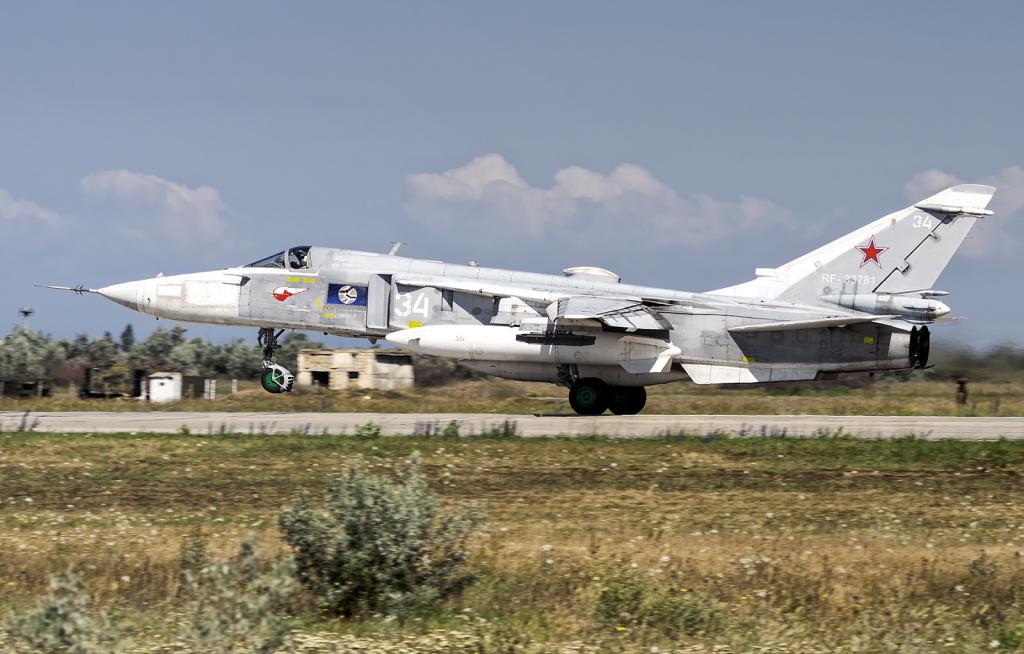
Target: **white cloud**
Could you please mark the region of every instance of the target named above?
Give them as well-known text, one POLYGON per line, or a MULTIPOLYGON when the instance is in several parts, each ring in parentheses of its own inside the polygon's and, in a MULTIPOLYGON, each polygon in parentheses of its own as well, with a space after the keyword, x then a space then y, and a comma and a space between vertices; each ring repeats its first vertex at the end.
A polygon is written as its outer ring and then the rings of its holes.
POLYGON ((607 175, 576 165, 558 171, 550 188, 532 186, 523 179, 513 165, 498 154, 487 154, 474 159, 464 166, 438 173, 413 174, 406 177, 407 200, 406 209, 413 220, 444 230, 458 225, 483 227, 502 232, 519 232, 535 238, 556 232, 609 235, 626 230, 632 234, 642 230, 662 244, 696 246, 724 238, 737 231, 790 224, 789 212, 770 201, 746 197, 733 201, 722 200, 700 194, 684 197, 643 168, 633 164, 622 164, 607 175))
POLYGON ((0 190, 0 221, 31 222, 37 222, 52 225, 58 225, 62 220, 59 214, 29 201, 15 199, 8 191, 0 190))
POLYGON ((182 240, 220 235, 225 228, 224 215, 227 208, 216 188, 204 185, 193 189, 157 176, 124 170, 107 170, 91 174, 81 180, 81 188, 84 193, 98 199, 110 200, 129 206, 150 208, 156 212, 162 228, 167 234, 182 240))
MULTIPOLYGON (((1018 250, 1019 237, 1013 233, 1018 227, 1024 205, 1024 166, 1010 166, 993 175, 967 181, 996 186, 997 191, 988 208, 993 210, 996 215, 983 221, 969 233, 960 252, 968 257, 981 258, 996 255, 1015 255, 1018 250)), ((912 201, 918 201, 946 188, 965 182, 960 177, 937 169, 931 169, 913 175, 904 187, 907 198, 912 201)))
POLYGON ((984 179, 983 183, 994 185, 998 190, 992 201, 992 209, 1001 214, 1011 214, 1019 212, 1024 208, 1024 169, 1020 166, 1012 166, 1006 168, 994 175, 984 179))
POLYGON ((951 186, 961 183, 959 179, 953 175, 937 169, 930 169, 922 172, 915 173, 904 186, 905 197, 912 202, 917 202, 951 186))

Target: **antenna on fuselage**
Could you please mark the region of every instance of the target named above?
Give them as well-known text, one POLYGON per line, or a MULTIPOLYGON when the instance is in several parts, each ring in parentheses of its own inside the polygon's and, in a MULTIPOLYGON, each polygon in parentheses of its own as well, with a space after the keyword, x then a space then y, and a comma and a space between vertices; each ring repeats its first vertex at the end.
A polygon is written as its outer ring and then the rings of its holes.
POLYGON ((392 246, 386 255, 392 256, 396 255, 402 245, 406 243, 402 241, 392 241, 392 246))

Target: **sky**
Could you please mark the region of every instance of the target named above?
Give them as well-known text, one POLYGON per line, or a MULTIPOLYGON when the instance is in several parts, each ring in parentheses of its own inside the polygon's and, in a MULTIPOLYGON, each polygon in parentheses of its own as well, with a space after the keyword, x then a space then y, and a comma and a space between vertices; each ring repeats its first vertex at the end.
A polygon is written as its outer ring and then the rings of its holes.
MULTIPOLYGON (((1021 343, 1020 249, 1024 239, 1024 131, 1021 127, 1024 3, 890 3, 319 2, 223 3, 43 2, 0 4, 0 251, 13 274, 0 298, 0 332, 17 323, 22 305, 35 309, 29 325, 59 337, 120 331, 129 321, 141 335, 164 325, 95 296, 80 297, 32 287, 34 283, 99 286, 127 280, 232 266, 302 243, 385 252, 395 240, 405 241, 404 255, 557 274, 570 265, 597 265, 616 271, 627 282, 701 292, 749 280, 755 267, 775 266, 956 182, 995 183, 994 216, 981 221, 937 284, 960 320, 938 328, 936 339, 980 346, 1021 343)), ((188 332, 222 342, 256 335, 239 328, 190 326, 188 332)))

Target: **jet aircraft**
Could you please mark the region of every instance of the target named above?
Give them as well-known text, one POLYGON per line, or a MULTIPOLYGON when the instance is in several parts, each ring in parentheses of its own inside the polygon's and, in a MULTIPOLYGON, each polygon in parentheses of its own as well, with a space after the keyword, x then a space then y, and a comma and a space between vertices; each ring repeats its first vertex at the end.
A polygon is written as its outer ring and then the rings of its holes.
POLYGON ((179 321, 256 327, 263 352, 262 388, 274 394, 292 390, 294 374, 274 361, 280 335, 288 328, 394 343, 419 353, 454 358, 468 368, 508 379, 550 382, 566 387, 571 408, 583 415, 640 413, 646 403, 646 386, 688 379, 698 384, 759 383, 830 378, 845 373, 887 371, 908 372, 928 365, 931 324, 950 313, 934 283, 977 220, 993 214, 986 208, 996 189, 988 185, 957 185, 875 221, 776 268, 757 268, 753 280, 725 288, 696 292, 624 284, 615 273, 593 266, 570 267, 560 276, 455 264, 397 256, 397 245, 387 254, 316 246, 296 246, 246 265, 216 271, 163 276, 99 288, 49 287, 98 294, 142 314, 179 321))

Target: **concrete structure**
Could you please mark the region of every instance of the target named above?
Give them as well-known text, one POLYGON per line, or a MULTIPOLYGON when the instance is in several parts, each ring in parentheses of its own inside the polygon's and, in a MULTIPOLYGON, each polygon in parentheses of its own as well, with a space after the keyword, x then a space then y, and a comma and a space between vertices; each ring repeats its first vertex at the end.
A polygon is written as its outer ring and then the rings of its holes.
POLYGON ((178 372, 156 372, 149 375, 148 380, 148 398, 153 402, 169 402, 181 400, 182 395, 182 373, 178 372))
POLYGON ((298 354, 298 373, 295 384, 305 387, 318 386, 334 390, 353 388, 394 390, 412 387, 415 382, 411 355, 408 351, 393 349, 353 349, 341 350, 319 349, 303 349, 298 354))

